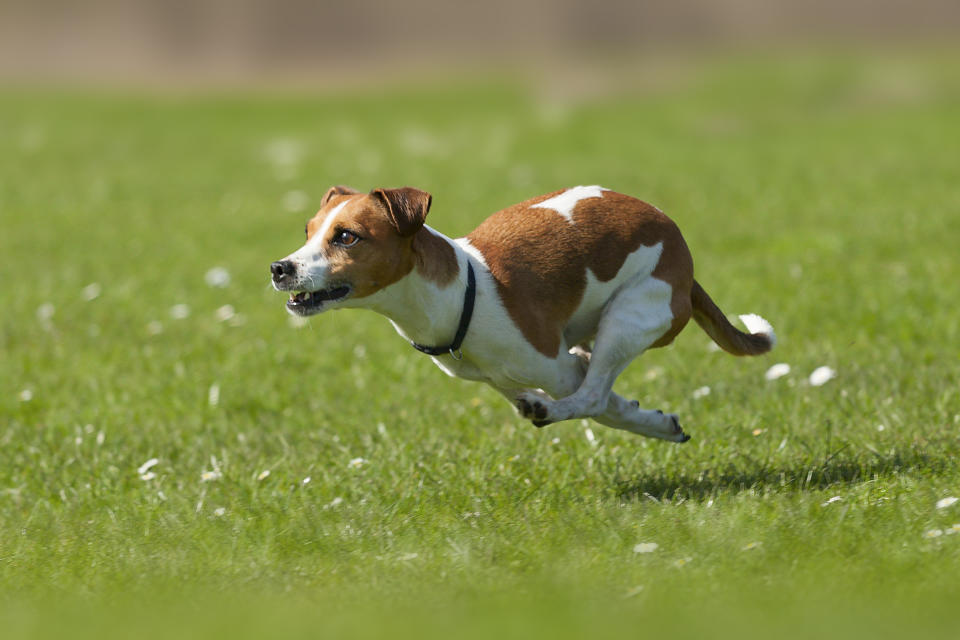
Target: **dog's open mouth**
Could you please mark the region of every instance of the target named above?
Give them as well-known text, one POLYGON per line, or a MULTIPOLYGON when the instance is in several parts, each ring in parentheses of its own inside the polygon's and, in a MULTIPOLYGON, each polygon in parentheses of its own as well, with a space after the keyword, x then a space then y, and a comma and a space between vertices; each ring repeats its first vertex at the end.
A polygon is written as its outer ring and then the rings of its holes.
POLYGON ((342 285, 328 289, 310 292, 308 291, 293 293, 286 304, 287 308, 298 315, 308 315, 318 312, 322 308, 325 303, 341 301, 347 297, 351 291, 350 287, 346 285, 342 285))

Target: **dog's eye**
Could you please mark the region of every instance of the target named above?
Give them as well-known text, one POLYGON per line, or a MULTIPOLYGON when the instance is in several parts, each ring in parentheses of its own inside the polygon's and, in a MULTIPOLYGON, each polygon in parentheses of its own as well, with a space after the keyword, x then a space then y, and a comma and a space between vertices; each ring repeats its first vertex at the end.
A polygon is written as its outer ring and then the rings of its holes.
POLYGON ((360 240, 359 236, 352 232, 347 230, 339 230, 336 234, 332 243, 345 247, 350 247, 356 244, 360 240))

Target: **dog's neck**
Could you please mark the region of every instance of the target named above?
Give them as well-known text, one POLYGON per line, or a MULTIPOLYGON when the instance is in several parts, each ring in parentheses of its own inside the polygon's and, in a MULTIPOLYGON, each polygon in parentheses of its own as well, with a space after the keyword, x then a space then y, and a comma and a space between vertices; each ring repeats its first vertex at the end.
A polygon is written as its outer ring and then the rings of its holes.
MULTIPOLYGON (((467 267, 468 255, 457 243, 429 227, 425 227, 420 233, 431 233, 453 249, 457 267, 457 274, 448 282, 440 283, 424 276, 442 269, 438 262, 450 260, 439 252, 424 248, 416 253, 417 265, 405 276, 395 283, 368 297, 363 306, 389 318, 397 331, 408 340, 424 345, 445 345, 451 342, 457 330, 464 305, 464 298, 468 280, 467 267)), ((474 268, 478 267, 475 261, 474 268)))

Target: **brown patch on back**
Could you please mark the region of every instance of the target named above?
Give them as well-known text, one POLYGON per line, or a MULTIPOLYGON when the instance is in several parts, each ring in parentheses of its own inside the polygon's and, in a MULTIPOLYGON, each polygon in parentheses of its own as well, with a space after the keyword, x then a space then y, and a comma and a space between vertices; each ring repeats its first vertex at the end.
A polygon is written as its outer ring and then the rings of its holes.
POLYGON ((421 228, 413 237, 412 247, 416 268, 421 277, 440 286, 448 285, 456 278, 459 272, 459 266, 454 248, 449 242, 425 228, 421 228))
POLYGON ((537 350, 549 357, 556 357, 562 342, 563 329, 580 303, 587 282, 586 268, 601 281, 609 281, 616 276, 629 254, 641 247, 663 242, 663 252, 653 275, 667 282, 673 289, 671 308, 675 317, 671 329, 655 346, 666 345, 689 320, 689 293, 692 282, 692 259, 678 228, 669 218, 653 206, 632 197, 606 190, 601 198, 588 198, 578 201, 573 211, 572 224, 554 210, 530 207, 564 192, 557 191, 510 207, 492 215, 468 236, 469 242, 482 253, 497 283, 499 293, 510 316, 526 338, 537 350))

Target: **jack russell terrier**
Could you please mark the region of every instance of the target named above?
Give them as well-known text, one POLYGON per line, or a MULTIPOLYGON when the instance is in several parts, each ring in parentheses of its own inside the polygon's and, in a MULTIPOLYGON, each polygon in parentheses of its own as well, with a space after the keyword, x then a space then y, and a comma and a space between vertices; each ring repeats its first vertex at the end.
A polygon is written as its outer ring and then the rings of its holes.
POLYGON ((740 316, 750 334, 736 329, 693 277, 693 260, 678 227, 661 210, 640 200, 596 186, 580 186, 536 197, 493 214, 465 238, 452 240, 424 224, 433 197, 417 188, 376 189, 367 194, 336 185, 321 199, 319 212, 307 223, 305 246, 271 265, 273 287, 292 293, 285 306, 293 315, 306 316, 337 308, 369 308, 389 318, 399 333, 449 375, 487 383, 500 392, 535 426, 587 417, 614 428, 675 442, 689 441, 675 415, 639 408, 639 403, 612 392, 613 383, 629 363, 648 348, 669 345, 692 317, 723 350, 735 355, 757 355, 769 351, 776 342, 772 326, 757 314, 740 316))

